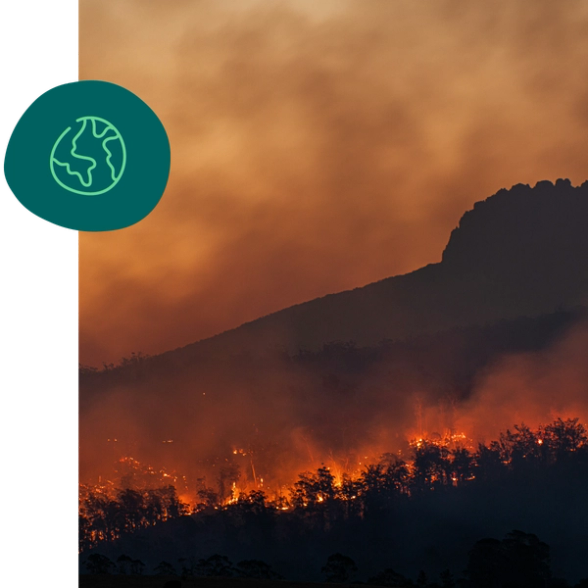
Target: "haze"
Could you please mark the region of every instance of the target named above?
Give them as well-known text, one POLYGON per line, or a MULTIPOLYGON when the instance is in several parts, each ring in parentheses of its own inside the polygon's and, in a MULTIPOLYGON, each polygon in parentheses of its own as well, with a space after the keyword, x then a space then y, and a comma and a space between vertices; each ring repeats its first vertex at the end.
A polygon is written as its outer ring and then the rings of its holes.
POLYGON ((319 7, 303 1, 198 1, 80 0, 80 79, 101 79, 118 83, 137 93, 158 113, 168 132, 172 149, 172 169, 167 190, 154 213, 133 227, 115 232, 80 235, 80 362, 97 366, 137 351, 154 354, 202 339, 292 304, 361 285, 439 261, 450 232, 466 209, 505 186, 567 176, 576 185, 587 179, 588 125, 588 4, 579 0, 424 1, 323 0, 319 7))

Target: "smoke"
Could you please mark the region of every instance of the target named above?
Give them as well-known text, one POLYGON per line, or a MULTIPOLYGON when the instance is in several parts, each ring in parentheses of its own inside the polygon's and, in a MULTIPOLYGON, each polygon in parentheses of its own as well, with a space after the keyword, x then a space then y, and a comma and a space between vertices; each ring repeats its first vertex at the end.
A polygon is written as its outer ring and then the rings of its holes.
POLYGON ((156 353, 187 344, 296 303, 408 271, 439 260, 447 237, 466 208, 503 187, 568 176, 575 185, 585 180, 588 139, 588 6, 582 1, 535 0, 531 9, 525 0, 394 2, 329 0, 319 3, 297 1, 198 1, 82 0, 80 4, 80 77, 109 80, 135 91, 159 114, 169 133, 172 149, 172 168, 168 190, 153 214, 134 227, 110 233, 80 235, 80 358, 83 363, 99 365, 135 351, 156 353))
POLYGON ((566 336, 544 351, 507 356, 480 377, 474 393, 457 411, 457 427, 467 431, 480 442, 496 438, 499 432, 518 424, 525 424, 533 428, 553 422, 556 418, 579 418, 582 423, 588 423, 588 324, 584 322, 571 330, 566 336))
MULTIPOLYGON (((409 442, 418 438, 443 439, 456 435, 456 442, 475 449, 478 443, 487 443, 518 423, 536 428, 560 418, 577 418, 588 423, 588 364, 586 358, 588 323, 582 319, 553 337, 550 343, 533 352, 491 352, 489 360, 475 370, 471 384, 459 391, 457 385, 467 366, 463 340, 451 333, 418 346, 414 342, 379 351, 335 345, 319 353, 293 358, 271 354, 261 359, 246 356, 217 359, 201 357, 186 366, 149 363, 122 373, 105 374, 95 387, 86 381, 82 388, 80 480, 88 483, 113 478, 117 460, 125 456, 177 477, 175 481, 184 498, 194 502, 196 490, 203 484, 226 493, 234 481, 241 490, 263 488, 269 495, 286 494, 299 474, 326 465, 339 479, 344 474, 359 475, 367 464, 377 463, 387 453, 409 461, 413 455, 409 442)), ((136 479, 138 485, 145 484, 146 477, 136 479)))

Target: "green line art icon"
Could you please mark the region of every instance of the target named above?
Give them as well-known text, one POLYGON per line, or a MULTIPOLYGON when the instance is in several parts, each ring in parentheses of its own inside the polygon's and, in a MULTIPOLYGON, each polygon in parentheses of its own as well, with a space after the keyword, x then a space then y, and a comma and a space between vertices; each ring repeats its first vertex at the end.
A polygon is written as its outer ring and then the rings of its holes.
POLYGON ((170 144, 165 128, 154 111, 137 95, 119 85, 99 80, 83 80, 54 87, 37 98, 22 114, 11 135, 4 160, 4 172, 7 182, 15 196, 24 207, 37 216, 62 227, 80 231, 109 231, 123 229, 140 221, 153 211, 165 192, 170 172, 171 159, 170 144))
POLYGON ((91 196, 103 194, 114 188, 124 173, 126 162, 126 149, 124 141, 120 133, 113 124, 102 118, 94 116, 85 116, 77 119, 75 123, 80 123, 80 128, 74 135, 71 127, 67 127, 55 142, 51 151, 50 162, 51 173, 56 182, 65 189, 77 194, 91 196), (86 136, 87 148, 93 155, 83 155, 77 141, 86 136), (69 161, 61 161, 55 155, 60 149, 69 161), (104 128, 100 132, 98 129, 101 124, 104 128), (112 143, 109 149, 108 142, 112 143), (77 172, 76 167, 82 170, 77 172))

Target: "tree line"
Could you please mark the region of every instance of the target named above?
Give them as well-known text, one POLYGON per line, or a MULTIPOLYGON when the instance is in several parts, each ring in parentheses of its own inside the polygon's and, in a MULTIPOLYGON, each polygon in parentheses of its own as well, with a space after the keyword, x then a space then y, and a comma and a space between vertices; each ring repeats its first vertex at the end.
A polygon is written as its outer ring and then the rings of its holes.
MULTIPOLYGON (((384 540, 391 533, 405 534, 424 511, 431 512, 449 500, 456 509, 467 503, 476 517, 492 517, 501 512, 484 512, 489 498, 496 498, 502 511, 517 510, 533 500, 544 510, 556 506, 565 513, 568 506, 563 496, 577 495, 588 485, 588 432, 578 419, 557 419, 548 425, 533 429, 521 424, 501 434, 497 440, 472 448, 424 439, 414 443, 412 459, 404 461, 392 454, 385 454, 378 462, 365 466, 360 476, 336 478, 329 468, 323 466, 312 472, 301 473, 284 496, 269 497, 261 489, 242 493, 228 504, 214 487, 199 490, 199 503, 191 509, 179 499, 173 486, 157 489, 120 489, 112 496, 87 488, 80 506, 80 552, 96 556, 99 546, 134 534, 141 530, 181 518, 199 521, 210 537, 221 537, 228 550, 244 542, 255 542, 259 554, 269 553, 281 542, 294 552, 310 540, 321 546, 337 545, 343 536, 350 546, 357 537, 366 538, 366 542, 384 540)), ((476 543, 469 553, 466 573, 440 577, 434 582, 408 578, 391 567, 368 577, 368 583, 384 586, 450 586, 459 580, 464 587, 487 588, 566 586, 565 582, 551 578, 549 548, 534 535, 514 531, 501 540, 487 538, 476 543)), ((335 553, 321 568, 325 580, 345 582, 354 576, 354 554, 335 553)), ((206 575, 206 569, 218 570, 223 560, 187 559, 173 566, 161 568, 183 575, 206 575)), ((226 569, 236 576, 238 567, 225 562, 226 569)), ((262 564, 247 564, 253 569, 266 569, 262 564)))
MULTIPOLYGON (((372 586, 400 588, 588 588, 588 579, 581 580, 572 586, 565 579, 553 577, 550 568, 549 547, 535 535, 514 529, 501 540, 486 538, 476 542, 469 552, 467 568, 456 576, 448 569, 443 570, 436 579, 430 579, 422 569, 414 580, 389 567, 363 580, 358 580, 360 570, 352 558, 340 553, 330 554, 321 570, 323 580, 328 583, 339 584, 357 583, 372 586)), ((187 579, 203 577, 284 580, 282 576, 274 571, 270 565, 261 560, 243 560, 235 564, 226 556, 215 554, 207 558, 180 558, 176 565, 163 560, 153 568, 152 574, 164 577, 187 579)), ((94 574, 143 575, 145 568, 144 563, 122 554, 114 561, 100 553, 93 553, 84 560, 85 572, 94 574)))

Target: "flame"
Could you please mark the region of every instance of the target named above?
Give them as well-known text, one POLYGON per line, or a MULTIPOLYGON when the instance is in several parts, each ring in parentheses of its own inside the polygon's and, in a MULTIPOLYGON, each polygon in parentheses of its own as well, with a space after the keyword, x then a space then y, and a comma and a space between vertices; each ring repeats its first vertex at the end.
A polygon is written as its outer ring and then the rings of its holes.
MULTIPOLYGON (((460 451, 466 451, 465 457, 474 455, 478 445, 465 430, 446 430, 442 433, 424 433, 404 439, 406 449, 383 454, 379 445, 340 455, 329 452, 322 460, 318 449, 308 453, 303 449, 292 463, 301 464, 306 456, 307 468, 301 468, 296 465, 289 469, 271 469, 261 450, 252 451, 236 445, 228 446, 223 456, 209 462, 199 462, 192 473, 182 472, 156 464, 142 463, 133 455, 124 455, 117 458, 114 471, 98 476, 95 484, 80 484, 80 502, 91 495, 111 500, 116 498, 118 489, 127 487, 138 491, 173 486, 182 502, 188 505, 191 513, 203 508, 221 509, 242 503, 255 504, 256 492, 263 496, 266 507, 285 512, 293 508, 291 492, 302 471, 318 473, 320 469, 338 500, 352 501, 358 498, 358 489, 368 467, 387 467, 400 459, 409 477, 418 472, 413 459, 428 448, 437 448, 446 463, 453 464, 460 451), (221 490, 216 492, 217 483, 221 490)), ((440 484, 456 486, 475 479, 475 474, 466 467, 460 470, 459 464, 450 469, 430 471, 425 478, 432 488, 440 484)), ((540 426, 537 430, 522 429, 528 439, 542 447, 541 453, 551 448, 553 428, 540 426)), ((330 492, 320 491, 315 495, 316 503, 326 504, 332 497, 330 492)), ((507 466, 510 462, 510 456, 502 454, 500 459, 507 466)), ((559 426, 566 426, 567 421, 559 421, 559 426)))

